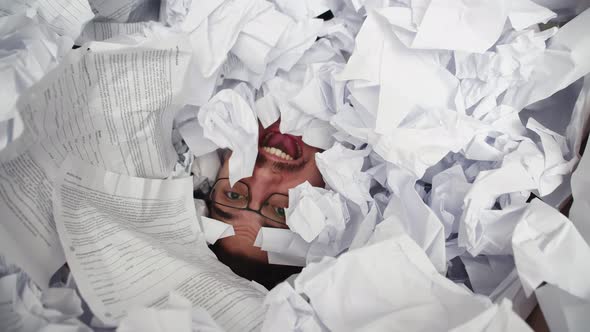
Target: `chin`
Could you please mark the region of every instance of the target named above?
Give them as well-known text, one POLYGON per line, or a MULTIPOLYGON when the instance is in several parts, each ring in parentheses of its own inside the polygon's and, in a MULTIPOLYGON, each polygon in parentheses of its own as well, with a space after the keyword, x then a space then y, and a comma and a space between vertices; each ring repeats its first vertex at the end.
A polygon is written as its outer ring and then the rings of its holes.
POLYGON ((252 240, 248 237, 241 237, 238 233, 236 235, 218 240, 216 247, 223 251, 224 256, 233 260, 239 260, 250 261, 251 263, 268 264, 268 258, 267 253, 259 248, 254 246, 252 240))
POLYGON ((246 279, 255 281, 270 290, 279 283, 285 280, 291 275, 301 271, 301 267, 288 266, 269 264, 267 254, 258 248, 253 246, 251 242, 245 241, 236 236, 218 240, 211 248, 219 260, 230 268, 235 274, 246 279))

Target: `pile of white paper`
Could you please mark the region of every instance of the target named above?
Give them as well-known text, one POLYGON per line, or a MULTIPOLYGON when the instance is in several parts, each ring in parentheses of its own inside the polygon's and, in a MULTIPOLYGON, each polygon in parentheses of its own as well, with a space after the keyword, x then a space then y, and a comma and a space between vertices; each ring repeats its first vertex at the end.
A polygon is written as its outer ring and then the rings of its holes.
POLYGON ((386 0, 305 0, 125 0, 0 0, 0 73, 2 77, 0 127, 0 331, 87 331, 95 329, 127 331, 393 331, 529 331, 525 320, 538 304, 551 331, 583 331, 590 323, 590 203, 589 198, 590 148, 584 150, 590 126, 590 3, 586 1, 516 0, 386 0), (280 118, 280 131, 302 137, 305 143, 325 151, 316 154, 316 163, 327 187, 318 189, 305 182, 289 190, 288 229, 261 228, 254 245, 267 252, 270 263, 304 267, 301 273, 269 290, 237 275, 218 261, 206 245, 235 234, 232 226, 207 217, 206 204, 193 198, 193 190, 208 191, 219 169, 222 149, 231 150, 229 176, 231 184, 252 175, 257 155, 259 122, 265 129, 280 118))

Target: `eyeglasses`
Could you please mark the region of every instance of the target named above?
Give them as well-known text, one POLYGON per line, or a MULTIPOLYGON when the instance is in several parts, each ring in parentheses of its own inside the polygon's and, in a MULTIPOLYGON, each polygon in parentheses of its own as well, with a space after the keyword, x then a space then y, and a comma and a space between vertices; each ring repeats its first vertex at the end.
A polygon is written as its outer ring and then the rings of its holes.
POLYGON ((249 187, 245 182, 237 181, 232 188, 228 178, 219 178, 214 184, 209 197, 211 201, 217 204, 235 209, 251 211, 271 220, 279 223, 286 224, 286 219, 285 210, 288 206, 288 196, 284 194, 276 193, 271 194, 262 204, 260 209, 256 210, 249 208, 251 197, 249 187))

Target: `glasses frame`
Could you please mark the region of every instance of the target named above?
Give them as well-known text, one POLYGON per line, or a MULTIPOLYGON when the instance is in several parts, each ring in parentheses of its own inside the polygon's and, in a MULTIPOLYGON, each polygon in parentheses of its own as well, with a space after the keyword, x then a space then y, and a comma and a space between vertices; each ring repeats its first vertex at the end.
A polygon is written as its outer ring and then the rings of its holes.
POLYGON ((208 197, 210 202, 223 206, 234 209, 239 210, 243 210, 253 212, 263 217, 272 221, 280 224, 286 226, 286 216, 284 221, 278 221, 262 214, 261 212, 263 208, 268 202, 270 198, 274 195, 280 195, 288 198, 288 195, 280 193, 271 193, 263 202, 258 210, 251 209, 249 206, 251 202, 250 188, 248 184, 241 181, 236 181, 246 186, 248 193, 247 201, 247 205, 243 208, 236 207, 221 203, 214 200, 213 195, 215 191, 215 187, 219 181, 223 180, 227 180, 229 183, 229 178, 225 177, 223 178, 218 178, 214 183, 208 197))

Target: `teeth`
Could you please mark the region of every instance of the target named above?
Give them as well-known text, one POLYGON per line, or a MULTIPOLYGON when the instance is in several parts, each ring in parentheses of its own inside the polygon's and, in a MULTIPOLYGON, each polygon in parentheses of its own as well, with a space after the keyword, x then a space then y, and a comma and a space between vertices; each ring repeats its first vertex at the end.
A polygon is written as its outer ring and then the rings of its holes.
POLYGON ((267 152, 283 159, 291 161, 293 159, 290 155, 279 149, 274 147, 270 147, 264 146, 263 149, 264 150, 267 152))

